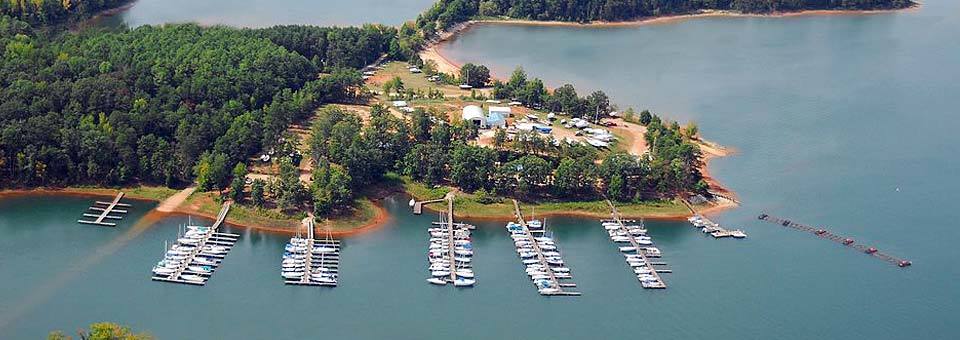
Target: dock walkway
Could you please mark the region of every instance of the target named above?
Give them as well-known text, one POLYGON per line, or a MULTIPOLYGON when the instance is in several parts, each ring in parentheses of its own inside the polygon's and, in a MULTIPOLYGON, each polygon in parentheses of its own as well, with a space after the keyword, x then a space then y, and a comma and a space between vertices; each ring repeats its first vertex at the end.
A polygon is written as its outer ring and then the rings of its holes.
POLYGON ((870 247, 856 243, 854 239, 837 235, 825 229, 809 226, 794 222, 790 220, 763 213, 757 217, 761 220, 802 231, 808 232, 824 239, 830 240, 848 247, 855 249, 873 257, 877 258, 900 267, 907 267, 912 265, 911 261, 886 254, 874 247, 870 247))
POLYGON ((717 238, 733 237, 734 238, 746 238, 746 233, 739 229, 730 230, 723 227, 718 223, 716 223, 704 216, 700 215, 686 199, 682 199, 682 201, 686 206, 694 215, 687 220, 694 226, 701 229, 705 233, 717 238))
MULTIPOLYGON (((628 238, 628 241, 633 249, 634 255, 638 256, 643 262, 643 266, 637 266, 637 268, 646 268, 650 270, 646 275, 654 276, 655 281, 644 281, 636 271, 630 260, 631 257, 627 257, 631 251, 620 251, 625 255, 627 264, 630 266, 638 280, 640 281, 643 288, 654 289, 665 289, 667 285, 659 274, 661 272, 671 272, 666 270, 659 270, 653 265, 664 264, 663 262, 653 262, 649 259, 648 254, 648 246, 642 246, 637 242, 636 235, 625 224, 626 221, 622 219, 620 214, 613 203, 609 200, 606 200, 612 211, 611 215, 613 219, 608 221, 616 223, 619 231, 628 238)), ((660 253, 658 249, 655 255, 659 257, 660 253)), ((610 233, 612 241, 614 238, 613 233, 610 233)), ((601 224, 608 222, 601 220, 601 224)))
POLYGON ((105 219, 116 220, 121 220, 123 216, 115 215, 110 215, 111 213, 124 214, 128 212, 126 209, 115 209, 118 207, 131 207, 131 204, 121 203, 119 202, 124 196, 124 192, 119 192, 111 202, 97 201, 88 209, 90 210, 99 212, 99 214, 94 214, 84 213, 82 216, 96 218, 92 221, 88 220, 78 220, 78 223, 104 226, 115 227, 117 223, 108 222, 104 222, 105 219))
MULTIPOLYGON (((577 285, 573 283, 561 283, 554 270, 544 255, 543 249, 540 247, 540 243, 534 235, 534 231, 531 231, 520 209, 518 201, 514 199, 515 215, 519 224, 527 238, 530 242, 538 260, 538 264, 541 265, 547 274, 552 287, 556 287, 556 291, 547 291, 540 289, 542 287, 537 287, 541 295, 555 296, 580 296, 582 292, 567 290, 563 288, 571 288, 577 285)), ((545 231, 539 231, 542 236, 545 231)), ((558 247, 557 252, 560 252, 558 247)))

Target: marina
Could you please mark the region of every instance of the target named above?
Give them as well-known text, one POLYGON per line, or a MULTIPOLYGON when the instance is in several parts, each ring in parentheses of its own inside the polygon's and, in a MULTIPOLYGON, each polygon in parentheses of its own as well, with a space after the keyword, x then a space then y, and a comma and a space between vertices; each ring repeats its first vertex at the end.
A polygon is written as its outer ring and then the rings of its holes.
POLYGON ((97 201, 94 202, 93 206, 89 207, 89 210, 100 212, 97 214, 83 213, 83 216, 89 218, 95 218, 93 221, 79 219, 77 223, 112 227, 116 227, 116 223, 112 222, 104 222, 106 219, 118 221, 122 219, 122 214, 127 214, 128 210, 122 209, 117 209, 117 207, 122 207, 126 208, 132 206, 129 204, 119 202, 124 196, 124 192, 119 192, 111 202, 97 201), (110 215, 112 214, 121 214, 121 215, 110 215))
POLYGON ((238 234, 218 232, 230 208, 230 202, 226 202, 219 213, 216 221, 209 227, 187 224, 175 243, 167 249, 164 257, 153 269, 152 280, 157 281, 204 286, 239 238, 238 234))
POLYGON ((314 233, 315 226, 312 218, 307 221, 307 237, 303 238, 298 235, 294 237, 285 245, 281 268, 281 276, 284 280, 285 284, 294 285, 319 286, 337 286, 339 275, 339 258, 341 247, 341 241, 330 238, 329 233, 324 240, 315 240, 314 233))
POLYGON ((552 296, 580 296, 581 292, 564 289, 567 288, 575 288, 577 284, 561 281, 572 279, 571 270, 564 264, 559 250, 552 236, 547 236, 543 222, 535 220, 525 221, 517 201, 513 200, 517 222, 507 223, 506 228, 514 242, 518 255, 526 268, 526 272, 541 295, 552 296))
POLYGON ((654 246, 651 238, 647 235, 647 231, 641 221, 638 225, 635 220, 623 220, 613 202, 606 200, 612 211, 612 220, 601 220, 602 225, 612 241, 617 244, 627 263, 637 278, 643 288, 652 289, 665 289, 667 285, 659 274, 673 272, 668 269, 657 269, 654 265, 665 265, 665 262, 652 262, 649 258, 658 258, 662 255, 660 250, 654 246), (622 247, 621 244, 630 244, 622 247))
POLYGON ((790 220, 762 213, 758 217, 759 220, 777 224, 786 227, 811 233, 818 237, 835 242, 862 252, 872 257, 874 257, 902 268, 913 265, 911 261, 889 255, 879 251, 877 248, 864 245, 857 243, 854 239, 837 235, 823 228, 818 228, 794 222, 790 220))

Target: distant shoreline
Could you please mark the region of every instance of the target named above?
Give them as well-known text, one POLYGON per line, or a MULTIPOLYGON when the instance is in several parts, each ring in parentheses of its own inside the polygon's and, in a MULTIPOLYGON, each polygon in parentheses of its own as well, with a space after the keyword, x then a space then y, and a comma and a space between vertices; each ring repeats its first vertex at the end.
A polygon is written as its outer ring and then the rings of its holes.
POLYGON ((428 43, 419 54, 423 60, 434 60, 438 65, 438 70, 447 73, 458 70, 463 63, 452 60, 442 53, 441 46, 457 38, 468 31, 479 26, 488 25, 505 25, 559 27, 600 28, 609 27, 631 27, 660 24, 669 24, 694 19, 717 17, 740 18, 783 18, 809 16, 838 16, 877 15, 916 10, 923 6, 919 3, 915 2, 914 6, 898 9, 864 10, 807 10, 787 12, 777 12, 764 14, 746 13, 722 10, 704 10, 696 13, 664 16, 642 17, 634 20, 613 22, 597 21, 585 23, 564 21, 542 21, 523 19, 476 19, 455 25, 449 30, 441 33, 438 38, 428 43))

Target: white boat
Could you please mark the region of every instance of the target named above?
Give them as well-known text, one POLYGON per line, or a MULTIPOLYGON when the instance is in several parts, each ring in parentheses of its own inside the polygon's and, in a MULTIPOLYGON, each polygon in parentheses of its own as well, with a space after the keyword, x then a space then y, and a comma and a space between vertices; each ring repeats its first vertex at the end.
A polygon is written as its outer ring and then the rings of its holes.
POLYGON ((455 273, 457 277, 470 278, 474 278, 474 273, 472 270, 464 269, 460 269, 455 272, 455 273))
POLYGON ((212 272, 213 268, 208 266, 188 266, 187 269, 193 272, 202 273, 208 273, 212 272))
POLYGON ((432 276, 437 277, 441 277, 450 276, 450 271, 444 270, 438 270, 436 271, 432 271, 431 274, 432 276))
POLYGON ((559 289, 557 288, 547 287, 549 288, 541 288, 537 291, 539 291, 539 293, 547 295, 554 294, 559 292, 559 289))
POLYGON ((473 260, 469 257, 458 256, 454 258, 456 262, 467 263, 469 263, 473 260))
POLYGON ((535 264, 541 262, 537 259, 525 259, 521 261, 523 262, 521 263, 526 264, 535 264))
POLYGON ((184 274, 180 276, 180 278, 186 281, 195 282, 202 282, 206 279, 203 277, 198 275, 188 274, 184 274))
POLYGON ((204 257, 198 257, 200 256, 196 257, 191 261, 195 264, 202 265, 216 265, 217 263, 215 260, 204 257))
POLYGON ((535 280, 542 279, 549 279, 550 277, 549 275, 539 274, 537 275, 531 275, 531 279, 535 280))
POLYGON ((321 277, 317 277, 311 276, 311 281, 323 283, 329 283, 336 284, 336 279, 332 277, 327 277, 325 276, 321 277))
POLYGON ((428 278, 427 281, 428 282, 435 285, 444 285, 448 282, 446 280, 434 277, 430 278, 428 278))
POLYGON ((456 278, 458 279, 454 280, 454 285, 457 286, 473 286, 477 280, 473 279, 461 278, 456 278))
POLYGON ((630 246, 625 246, 623 247, 619 247, 619 250, 622 252, 628 252, 635 251, 636 249, 636 247, 630 246))
POLYGON ((179 238, 177 241, 180 243, 190 245, 199 244, 201 240, 197 239, 190 238, 182 237, 184 238, 179 238))
POLYGON ((291 279, 304 277, 303 276, 305 272, 300 271, 296 271, 294 272, 285 272, 281 273, 282 277, 291 279))
POLYGON ((153 268, 153 273, 160 275, 168 275, 172 274, 177 271, 175 270, 177 269, 162 266, 158 266, 153 268))
POLYGON ((469 250, 456 250, 453 252, 457 255, 466 256, 472 256, 473 254, 473 252, 469 250))
POLYGON ((336 252, 338 248, 323 246, 313 247, 312 252, 313 254, 324 253, 336 252))

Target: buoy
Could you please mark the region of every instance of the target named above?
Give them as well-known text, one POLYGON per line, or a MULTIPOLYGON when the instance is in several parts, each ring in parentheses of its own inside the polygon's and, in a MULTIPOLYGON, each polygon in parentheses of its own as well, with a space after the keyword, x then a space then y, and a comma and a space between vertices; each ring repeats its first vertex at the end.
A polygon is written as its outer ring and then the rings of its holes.
POLYGON ((822 229, 818 229, 816 232, 816 234, 821 235, 827 232, 825 231, 827 230, 822 229))

